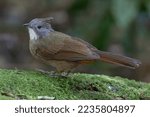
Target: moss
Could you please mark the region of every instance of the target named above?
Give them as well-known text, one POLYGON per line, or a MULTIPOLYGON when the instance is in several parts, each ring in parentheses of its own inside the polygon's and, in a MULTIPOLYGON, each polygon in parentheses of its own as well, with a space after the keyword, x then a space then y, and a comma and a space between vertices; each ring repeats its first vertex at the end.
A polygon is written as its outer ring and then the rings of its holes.
POLYGON ((150 99, 150 84, 146 83, 138 82, 119 77, 112 77, 104 75, 100 75, 82 74, 79 73, 73 74, 68 78, 51 78, 47 75, 42 74, 38 72, 34 71, 14 70, 0 69, 0 99, 37 99, 38 96, 46 96, 53 97, 56 99, 150 99))

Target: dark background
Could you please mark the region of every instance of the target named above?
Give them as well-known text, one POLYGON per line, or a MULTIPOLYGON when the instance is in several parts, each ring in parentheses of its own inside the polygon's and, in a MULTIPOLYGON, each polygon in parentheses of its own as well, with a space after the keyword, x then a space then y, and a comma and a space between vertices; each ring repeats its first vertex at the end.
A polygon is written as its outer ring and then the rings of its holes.
POLYGON ((135 70, 130 69, 108 64, 107 63, 99 62, 84 66, 78 68, 75 72, 81 72, 92 73, 105 74, 115 76, 117 75, 129 78, 143 81, 150 82, 150 0, 0 0, 0 68, 34 69, 37 68, 41 68, 47 70, 52 70, 52 68, 46 65, 40 63, 33 58, 30 53, 28 47, 29 36, 27 30, 23 25, 23 24, 28 22, 34 18, 39 17, 45 17, 52 16, 56 19, 52 23, 53 28, 58 31, 64 32, 73 36, 79 37, 91 43, 99 49, 106 51, 110 51, 121 54, 140 59, 142 62, 142 66, 135 70))

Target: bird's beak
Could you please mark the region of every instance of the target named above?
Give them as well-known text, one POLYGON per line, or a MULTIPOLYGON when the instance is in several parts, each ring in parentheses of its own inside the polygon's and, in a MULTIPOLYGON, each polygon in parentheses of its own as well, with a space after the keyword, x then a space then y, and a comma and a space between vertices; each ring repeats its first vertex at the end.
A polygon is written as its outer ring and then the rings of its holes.
POLYGON ((22 24, 25 26, 29 26, 29 23, 24 23, 26 24, 22 24))

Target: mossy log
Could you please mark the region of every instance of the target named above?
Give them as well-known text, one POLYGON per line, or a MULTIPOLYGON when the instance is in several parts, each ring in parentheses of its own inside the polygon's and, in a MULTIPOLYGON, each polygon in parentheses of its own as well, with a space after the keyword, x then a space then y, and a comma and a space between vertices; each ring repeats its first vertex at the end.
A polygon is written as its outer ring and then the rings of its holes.
POLYGON ((119 76, 113 77, 104 75, 88 74, 78 73, 74 73, 68 78, 52 78, 46 74, 42 74, 42 73, 36 71, 14 70, 0 69, 0 99, 29 99, 27 100, 34 99, 38 99, 39 96, 45 96, 52 97, 52 99, 61 100, 67 99, 71 100, 75 99, 76 100, 81 99, 98 100, 102 100, 106 99, 111 100, 115 100, 140 99, 150 99, 150 85, 149 83, 145 83, 139 82, 133 80, 129 80, 125 78, 117 77, 119 76))

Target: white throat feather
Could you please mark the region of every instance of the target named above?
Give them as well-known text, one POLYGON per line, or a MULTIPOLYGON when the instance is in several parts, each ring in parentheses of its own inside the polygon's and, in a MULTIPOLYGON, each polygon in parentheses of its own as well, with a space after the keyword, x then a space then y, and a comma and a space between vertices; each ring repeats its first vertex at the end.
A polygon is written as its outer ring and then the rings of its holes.
POLYGON ((28 28, 30 39, 31 40, 37 40, 38 39, 38 35, 36 33, 32 28, 28 28))

